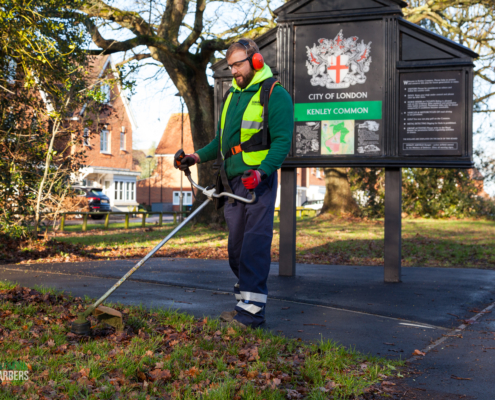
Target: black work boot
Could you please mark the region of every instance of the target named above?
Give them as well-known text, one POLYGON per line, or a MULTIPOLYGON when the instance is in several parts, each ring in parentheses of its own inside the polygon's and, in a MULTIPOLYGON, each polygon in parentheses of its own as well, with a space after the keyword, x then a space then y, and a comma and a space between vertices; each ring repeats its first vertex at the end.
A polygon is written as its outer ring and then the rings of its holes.
POLYGON ((226 311, 222 312, 219 318, 222 322, 231 322, 237 314, 237 311, 233 310, 234 311, 226 311))
POLYGON ((236 328, 239 330, 244 330, 248 328, 249 327, 245 325, 234 318, 229 322, 223 321, 220 323, 220 327, 223 328, 236 328))

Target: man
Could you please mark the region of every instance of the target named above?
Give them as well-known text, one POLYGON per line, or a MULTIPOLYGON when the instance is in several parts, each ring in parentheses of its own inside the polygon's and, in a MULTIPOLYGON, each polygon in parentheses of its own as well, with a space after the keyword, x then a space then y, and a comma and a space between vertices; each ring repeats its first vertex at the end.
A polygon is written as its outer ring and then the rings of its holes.
POLYGON ((257 199, 252 205, 233 200, 225 205, 224 214, 229 229, 228 248, 230 267, 238 279, 238 283, 234 286, 234 294, 238 302, 233 311, 224 311, 219 318, 226 324, 230 324, 240 327, 256 327, 265 322, 265 307, 268 293, 267 282, 271 260, 271 248, 273 229, 274 210, 278 184, 277 172, 290 150, 293 128, 293 107, 291 98, 285 89, 274 81, 270 67, 265 64, 254 40, 243 39, 229 46, 226 57, 233 76, 232 87, 224 102, 215 139, 209 144, 192 155, 188 155, 181 161, 181 169, 216 159, 217 151, 221 153, 224 186, 235 194, 250 199, 249 190, 255 190, 257 199), (266 94, 268 85, 271 92, 268 102, 268 129, 263 132, 263 123, 265 118, 261 97, 262 87, 266 94), (266 139, 262 144, 263 133, 266 139))

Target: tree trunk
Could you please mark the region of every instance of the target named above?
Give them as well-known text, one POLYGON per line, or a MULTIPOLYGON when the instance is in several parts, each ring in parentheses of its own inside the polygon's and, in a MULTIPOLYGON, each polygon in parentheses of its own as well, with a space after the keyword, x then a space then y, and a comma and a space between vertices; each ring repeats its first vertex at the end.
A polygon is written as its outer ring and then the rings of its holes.
POLYGON ((325 168, 325 176, 326 192, 322 209, 321 208, 321 213, 329 213, 335 215, 340 215, 344 213, 350 213, 355 215, 359 215, 360 211, 359 207, 353 197, 352 194, 347 176, 347 172, 346 168, 325 168))
MULTIPOLYGON (((199 63, 195 69, 163 52, 158 52, 158 59, 164 66, 167 72, 183 98, 188 110, 193 142, 195 151, 204 147, 214 139, 216 132, 216 122, 214 118, 214 89, 208 82, 206 71, 206 67, 199 63)), ((215 184, 216 178, 216 171, 212 169, 213 162, 211 161, 206 163, 198 165, 198 183, 204 187, 215 184)), ((223 210, 216 210, 213 204, 209 204, 196 218, 196 221, 206 223, 221 223, 224 221, 223 210)), ((192 208, 195 209, 207 198, 200 193, 198 194, 192 208)))

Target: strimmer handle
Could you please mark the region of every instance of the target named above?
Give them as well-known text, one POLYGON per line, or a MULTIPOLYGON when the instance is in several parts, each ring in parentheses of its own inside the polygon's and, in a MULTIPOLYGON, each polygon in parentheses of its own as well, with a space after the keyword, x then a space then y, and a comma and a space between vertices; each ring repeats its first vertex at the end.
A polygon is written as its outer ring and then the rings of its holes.
MULTIPOLYGON (((182 159, 186 156, 185 151, 184 153, 183 149, 179 149, 174 156, 174 167, 177 169, 179 169, 181 164, 182 159)), ((186 177, 188 177, 192 174, 191 173, 188 167, 182 171, 185 173, 186 177)))
MULTIPOLYGON (((243 174, 241 179, 244 178, 250 177, 249 176, 249 175, 246 170, 243 174)), ((249 192, 252 196, 255 195, 254 192, 255 191, 251 189, 250 191, 249 189, 249 192)))

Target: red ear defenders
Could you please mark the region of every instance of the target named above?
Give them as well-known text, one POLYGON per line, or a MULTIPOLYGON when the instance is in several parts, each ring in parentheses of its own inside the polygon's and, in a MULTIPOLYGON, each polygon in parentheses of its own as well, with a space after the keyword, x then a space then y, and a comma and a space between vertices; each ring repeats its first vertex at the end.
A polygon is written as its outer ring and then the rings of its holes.
MULTIPOLYGON (((258 52, 255 53, 248 57, 248 60, 252 68, 257 71, 261 70, 264 66, 264 60, 262 55, 258 52)), ((245 40, 242 39, 237 42, 238 43, 245 47, 246 53, 247 56, 247 51, 250 47, 249 43, 245 40)))

